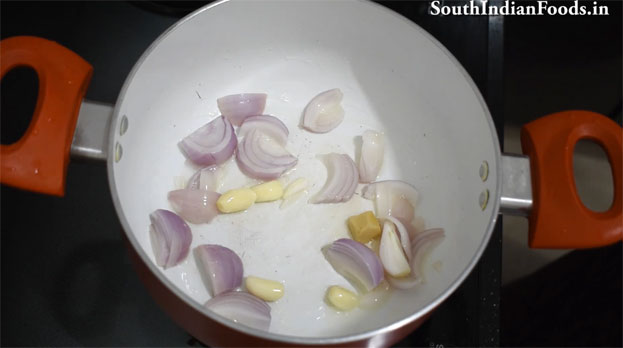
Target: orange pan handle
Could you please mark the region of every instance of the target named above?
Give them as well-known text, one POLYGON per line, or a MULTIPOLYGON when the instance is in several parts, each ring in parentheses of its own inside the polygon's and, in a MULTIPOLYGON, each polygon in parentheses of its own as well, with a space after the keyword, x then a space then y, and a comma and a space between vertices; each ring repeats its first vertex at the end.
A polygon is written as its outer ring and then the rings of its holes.
POLYGON ((622 164, 623 160, 622 128, 612 120, 603 115, 588 111, 574 111, 561 112, 549 115, 524 125, 521 131, 522 152, 530 157, 533 197, 533 206, 529 221, 529 246, 535 248, 586 248, 603 246, 623 240, 623 206, 622 202, 623 186, 622 164), (590 140, 602 146, 605 150, 611 166, 614 183, 614 201, 607 212, 594 212, 585 207, 581 201, 576 189, 573 170, 573 154, 576 143, 583 139, 590 140))
POLYGON ((81 102, 84 96, 92 75, 92 66, 72 51, 54 42, 41 38, 26 36, 6 38, 0 42, 0 57, 1 77, 14 68, 21 66, 31 67, 37 72, 39 83, 38 97, 31 123, 22 137, 14 144, 0 146, 0 179, 2 183, 19 188, 53 195, 64 196, 65 180, 71 144, 81 102))

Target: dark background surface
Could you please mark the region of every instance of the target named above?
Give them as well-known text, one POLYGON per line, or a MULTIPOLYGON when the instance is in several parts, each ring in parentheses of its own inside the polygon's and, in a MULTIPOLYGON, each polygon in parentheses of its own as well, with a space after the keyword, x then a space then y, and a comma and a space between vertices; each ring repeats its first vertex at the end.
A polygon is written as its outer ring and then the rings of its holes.
MULTIPOLYGON (((110 196, 104 163, 73 162, 69 166, 65 198, 48 197, 1 186, 1 216, 2 346, 181 346, 198 344, 157 307, 135 275, 122 242, 121 231, 110 196)), ((493 22, 485 17, 435 17, 427 15, 425 2, 381 2, 412 19, 440 40, 466 68, 487 100, 500 135, 504 122, 524 122, 550 112, 578 106, 608 114, 615 114, 621 95, 621 29, 620 2, 610 2, 615 12, 609 17, 506 17, 506 33, 504 42, 499 20, 493 22), (553 92, 544 90, 558 82, 565 84, 553 92), (581 81, 576 80, 577 72, 585 75, 581 81)), ((203 2, 162 3, 140 2, 90 2, 42 3, 1 1, 1 38, 17 35, 36 35, 56 41, 76 52, 94 66, 94 75, 87 93, 87 99, 110 103, 114 102, 126 76, 140 55, 157 36, 191 9, 200 7, 203 2)), ((550 317, 544 316, 532 293, 543 293, 541 286, 529 292, 519 283, 500 300, 501 230, 500 223, 481 262, 455 294, 438 309, 427 323, 398 346, 429 346, 562 345, 566 343, 564 334, 554 334, 546 326, 556 319, 565 328, 563 320, 574 316, 547 306, 550 317), (519 307, 514 318, 510 311, 500 310, 500 301, 508 308, 519 307), (541 325, 525 325, 529 317, 545 319, 530 321, 541 325)), ((609 324, 605 327, 596 319, 575 326, 574 345, 621 345, 621 257, 619 244, 607 252, 579 253, 581 261, 592 257, 594 267, 579 273, 592 277, 592 286, 603 290, 600 305, 589 306, 591 318, 604 318, 609 324), (599 272, 600 265, 609 265, 608 272, 599 272)), ((36 97, 35 74, 23 69, 8 74, 2 81, 2 144, 9 143, 18 138, 27 125, 36 97)), ((556 293, 557 299, 594 300, 594 288, 582 291, 587 279, 578 276, 572 285, 587 295, 578 298, 564 291, 556 293)), ((552 273, 564 275, 585 261, 559 268, 552 273)), ((538 279, 542 285, 556 278, 549 274, 538 279)), ((578 313, 585 307, 576 305, 578 313)))

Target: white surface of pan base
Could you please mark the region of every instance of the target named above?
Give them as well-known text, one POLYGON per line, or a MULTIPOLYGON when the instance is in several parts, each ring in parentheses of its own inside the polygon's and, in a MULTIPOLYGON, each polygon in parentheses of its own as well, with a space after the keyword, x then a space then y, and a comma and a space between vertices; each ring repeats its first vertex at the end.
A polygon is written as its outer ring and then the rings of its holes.
MULTIPOLYGON (((195 16, 168 34, 140 65, 117 107, 117 115, 127 115, 130 124, 126 134, 113 139, 124 147, 122 160, 114 164, 114 179, 124 218, 144 252, 154 260, 149 238, 149 212, 159 208, 171 209, 165 194, 174 188, 175 176, 189 177, 196 170, 177 148, 177 141, 218 115, 216 98, 233 93, 260 92, 269 94, 265 113, 279 117, 290 129, 287 149, 299 158, 299 165, 284 177, 286 181, 304 177, 310 181, 309 194, 282 211, 278 202, 255 204, 247 212, 218 216, 211 224, 191 225, 194 237, 192 247, 206 243, 225 245, 240 254, 246 274, 277 280, 285 283, 285 297, 272 304, 271 332, 293 336, 316 337, 343 336, 380 328, 413 315, 439 297, 464 271, 483 242, 491 219, 495 216, 492 203, 482 212, 477 200, 483 189, 489 189, 491 200, 497 199, 497 141, 492 137, 487 112, 469 80, 456 65, 421 29, 376 4, 347 1, 331 2, 258 2, 226 2, 195 16), (366 128, 385 132, 385 158, 379 179, 401 179, 414 185, 422 195, 417 211, 429 227, 444 227, 447 239, 432 253, 427 270, 427 283, 408 291, 395 291, 387 303, 375 310, 338 313, 323 303, 325 289, 331 285, 351 286, 331 268, 320 251, 321 247, 347 234, 346 218, 372 208, 372 203, 356 195, 348 203, 316 205, 306 203, 323 185, 327 170, 315 155, 331 152, 347 153, 356 160, 356 139, 366 128), (327 134, 313 134, 298 128, 303 108, 314 95, 331 88, 342 88, 345 117, 343 123, 327 134), (489 161, 489 179, 484 184, 477 173, 483 160, 489 161), (439 260, 441 267, 429 266, 439 260)), ((201 304, 210 297, 199 275, 193 255, 180 265, 162 272, 177 287, 201 304)), ((222 191, 255 183, 240 173, 234 160, 227 162, 222 191)))

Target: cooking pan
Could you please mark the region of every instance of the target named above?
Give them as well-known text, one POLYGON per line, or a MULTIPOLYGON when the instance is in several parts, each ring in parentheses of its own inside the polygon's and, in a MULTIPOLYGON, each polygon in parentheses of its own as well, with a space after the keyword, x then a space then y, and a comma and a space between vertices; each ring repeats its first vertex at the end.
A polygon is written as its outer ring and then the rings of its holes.
MULTIPOLYGON (((41 84, 32 123, 19 142, 2 146, 2 183, 47 194, 62 195, 69 154, 106 159, 111 193, 138 274, 156 300, 186 331, 208 345, 391 345, 421 324, 462 282, 482 256, 499 212, 527 215, 530 220, 529 242, 532 247, 561 248, 597 247, 621 240, 622 182, 621 128, 604 116, 587 111, 567 111, 549 115, 524 126, 521 139, 525 156, 503 155, 485 102, 468 74, 440 43, 412 22, 376 3, 360 1, 220 1, 195 11, 162 34, 139 59, 124 84, 114 109, 82 101, 93 71, 88 63, 58 44, 36 37, 13 37, 1 42, 1 74, 23 64, 36 70, 41 84), (326 261, 319 249, 337 239, 349 236, 344 219, 374 206, 357 194, 349 202, 336 204, 308 204, 305 198, 282 210, 275 204, 257 205, 243 213, 220 215, 208 224, 192 225, 193 247, 205 243, 227 245, 242 257, 245 274, 283 281, 287 295, 271 304, 272 322, 267 332, 230 321, 202 307, 209 296, 192 255, 179 265, 165 270, 156 265, 149 237, 149 214, 156 209, 170 209, 166 193, 174 188, 175 177, 189 177, 196 169, 176 147, 181 138, 219 115, 215 99, 225 95, 246 92, 267 93, 266 113, 279 117, 291 131, 287 147, 300 161, 287 178, 307 177, 310 196, 321 188, 328 172, 315 155, 332 152, 345 153, 356 159, 359 144, 356 139, 366 128, 385 132, 385 159, 378 179, 398 179, 411 183, 420 191, 417 212, 427 227, 443 227, 447 237, 429 256, 425 282, 409 290, 394 290, 386 302, 373 309, 336 312, 322 300, 327 285, 350 286, 326 261), (608 212, 593 212, 581 205, 572 174, 572 156, 575 143, 582 138, 595 141, 607 151, 614 181, 614 200, 608 212), (344 122, 327 134, 313 134, 299 127, 303 107, 319 92, 336 87, 343 91, 344 122)), ((251 184, 233 162, 227 164, 222 190, 251 184)))

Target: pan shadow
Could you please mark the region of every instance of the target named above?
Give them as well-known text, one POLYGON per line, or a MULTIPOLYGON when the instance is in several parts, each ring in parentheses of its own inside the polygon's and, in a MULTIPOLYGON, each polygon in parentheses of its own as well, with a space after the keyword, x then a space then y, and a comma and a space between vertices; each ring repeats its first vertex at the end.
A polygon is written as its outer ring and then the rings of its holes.
POLYGON ((113 330, 127 279, 126 274, 129 262, 122 243, 118 241, 104 241, 85 245, 70 252, 65 259, 65 263, 56 277, 56 282, 53 287, 53 295, 57 300, 53 301, 54 311, 59 321, 65 328, 80 344, 85 346, 94 345, 101 341, 101 337, 113 330))

